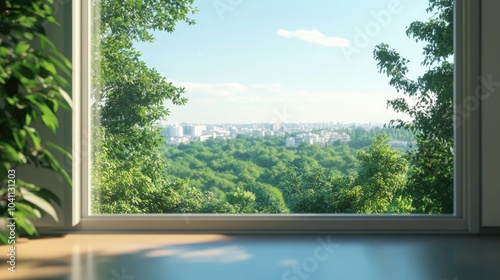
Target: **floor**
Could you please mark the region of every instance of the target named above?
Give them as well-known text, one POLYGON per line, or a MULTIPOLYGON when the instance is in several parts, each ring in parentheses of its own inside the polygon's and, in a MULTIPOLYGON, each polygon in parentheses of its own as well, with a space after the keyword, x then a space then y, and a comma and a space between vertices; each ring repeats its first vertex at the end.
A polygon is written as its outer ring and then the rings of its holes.
POLYGON ((266 236, 186 235, 149 234, 141 235, 110 235, 71 234, 63 237, 28 240, 20 238, 16 247, 15 272, 10 272, 6 257, 10 247, 0 245, 0 279, 46 280, 50 279, 87 280, 136 280, 245 279, 287 279, 294 280, 317 279, 430 280, 463 280, 500 279, 500 236, 468 236, 352 235, 266 236))

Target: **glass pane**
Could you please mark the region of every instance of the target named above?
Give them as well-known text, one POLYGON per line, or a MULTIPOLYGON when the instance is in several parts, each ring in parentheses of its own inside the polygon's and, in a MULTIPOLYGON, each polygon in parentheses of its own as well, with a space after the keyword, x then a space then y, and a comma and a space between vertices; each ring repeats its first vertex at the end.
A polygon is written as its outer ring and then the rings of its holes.
POLYGON ((133 1, 103 0, 93 2, 92 173, 91 214, 128 213, 262 213, 447 214, 453 214, 453 1, 342 1, 322 0, 313 2, 296 0, 244 1, 217 0, 213 1, 133 1))

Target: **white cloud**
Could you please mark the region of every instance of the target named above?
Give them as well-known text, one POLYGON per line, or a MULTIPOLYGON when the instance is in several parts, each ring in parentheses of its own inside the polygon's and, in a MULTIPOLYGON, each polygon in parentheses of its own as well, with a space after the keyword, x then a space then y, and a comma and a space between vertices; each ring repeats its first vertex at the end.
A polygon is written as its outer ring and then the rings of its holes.
POLYGON ((254 84, 250 85, 251 88, 256 89, 257 89, 269 92, 281 92, 283 91, 283 87, 281 84, 277 83, 273 83, 269 84, 254 84))
POLYGON ((176 81, 173 85, 185 87, 187 92, 184 96, 188 98, 186 106, 176 106, 166 103, 171 112, 168 122, 217 123, 244 123, 265 122, 270 123, 279 120, 286 122, 315 122, 322 121, 357 122, 361 123, 370 121, 380 123, 384 123, 399 116, 408 120, 408 116, 397 114, 391 109, 387 107, 386 101, 400 96, 393 90, 388 92, 358 92, 354 91, 340 92, 333 90, 305 90, 289 89, 285 86, 278 83, 253 83, 245 84, 237 82, 211 83, 187 82, 176 81))
POLYGON ((351 45, 350 41, 344 38, 336 37, 328 37, 319 31, 315 29, 309 30, 302 29, 294 31, 290 31, 282 29, 277 29, 277 35, 282 37, 289 38, 297 38, 304 41, 311 43, 322 45, 330 47, 347 47, 351 45))
POLYGON ((207 99, 222 98, 226 101, 233 101, 237 100, 247 102, 256 102, 260 101, 258 94, 259 95, 267 93, 279 93, 283 91, 282 85, 277 83, 265 84, 252 84, 246 85, 236 82, 214 83, 184 82, 173 82, 174 86, 183 87, 186 89, 186 93, 185 97, 190 98, 190 97, 207 99))
POLYGON ((272 123, 277 121, 292 122, 343 122, 350 123, 354 122, 361 123, 369 122, 386 123, 392 119, 400 117, 404 119, 409 119, 406 115, 397 114, 391 109, 386 107, 386 101, 397 97, 397 95, 381 93, 343 93, 308 91, 295 91, 275 94, 257 95, 250 92, 241 96, 221 98, 204 96, 204 98, 191 98, 185 106, 170 106, 171 114, 169 118, 170 122, 217 123, 272 123))
POLYGON ((409 117, 395 113, 392 109, 387 108, 386 101, 399 96, 393 93, 379 93, 375 92, 371 93, 347 92, 321 91, 296 91, 280 95, 283 99, 280 105, 288 110, 293 120, 298 120, 304 122, 331 121, 339 121, 348 123, 353 122, 363 123, 364 122, 370 122, 385 123, 394 118, 399 117, 406 119, 409 117))

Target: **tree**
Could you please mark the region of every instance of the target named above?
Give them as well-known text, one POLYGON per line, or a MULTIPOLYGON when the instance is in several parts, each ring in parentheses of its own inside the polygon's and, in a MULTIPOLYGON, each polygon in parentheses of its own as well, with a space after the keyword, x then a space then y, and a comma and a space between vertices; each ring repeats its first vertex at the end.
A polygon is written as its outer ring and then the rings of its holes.
POLYGON ((94 2, 96 12, 94 21, 98 27, 93 39, 95 53, 92 62, 95 67, 93 79, 94 87, 92 94, 93 139, 92 144, 92 180, 93 190, 97 195, 92 196, 94 209, 102 213, 103 209, 113 212, 143 212, 145 207, 142 203, 143 195, 155 191, 161 191, 170 184, 165 176, 166 162, 157 150, 163 141, 156 123, 168 116, 169 112, 163 105, 168 99, 175 105, 183 105, 187 100, 181 96, 184 90, 168 82, 154 69, 148 67, 140 58, 140 54, 134 47, 134 42, 153 42, 154 38, 151 31, 162 31, 173 32, 178 21, 183 21, 189 24, 195 24, 188 16, 197 11, 193 6, 194 0, 166 0, 132 1, 104 0, 94 2), (113 197, 116 205, 133 204, 128 208, 98 208, 113 197))
POLYGON ((350 176, 335 176, 328 170, 320 166, 314 165, 315 166, 294 167, 292 166, 279 187, 282 191, 287 205, 290 209, 290 213, 360 213, 359 201, 362 195, 360 187, 354 186, 354 179, 350 176))
POLYGON ((286 203, 289 208, 291 213, 327 213, 330 211, 326 207, 332 203, 330 194, 333 192, 333 187, 330 176, 327 174, 326 170, 316 165, 317 166, 290 167, 287 174, 279 186, 283 194, 286 203), (323 196, 320 194, 328 194, 327 196, 323 196))
POLYGON ((255 200, 254 209, 259 213, 288 213, 289 211, 284 200, 282 193, 278 188, 271 185, 266 184, 257 182, 246 185, 245 189, 255 194, 255 200))
POLYGON ((397 51, 389 49, 388 44, 379 44, 374 51, 374 57, 377 61, 379 71, 389 76, 389 83, 405 96, 388 101, 388 106, 399 112, 407 114, 412 117, 412 121, 406 122, 399 119, 391 121, 391 125, 409 130, 415 135, 417 149, 409 153, 410 168, 406 194, 412 198, 416 212, 425 213, 453 213, 453 63, 449 60, 453 54, 453 0, 430 0, 427 12, 434 14, 427 22, 416 21, 410 24, 406 33, 417 41, 428 42, 423 51, 424 58, 422 64, 427 67, 427 72, 415 80, 410 80, 407 76, 409 70, 407 66, 409 61, 401 56, 397 51), (414 100, 414 105, 410 105, 409 99, 414 100))
POLYGON ((226 196, 227 201, 236 209, 236 212, 241 213, 252 213, 256 210, 254 210, 254 205, 256 197, 252 192, 246 191, 238 187, 235 190, 227 193, 226 196))
POLYGON ((356 185, 361 186, 362 190, 362 194, 360 203, 361 207, 361 213, 369 214, 374 213, 380 214, 385 213, 408 213, 411 208, 408 204, 409 199, 404 199, 402 195, 406 184, 406 174, 408 170, 408 162, 395 150, 391 149, 390 145, 386 143, 389 138, 385 135, 381 135, 374 139, 372 145, 365 151, 361 151, 358 156, 360 163, 359 174, 356 180, 356 185))
POLYGON ((359 175, 353 176, 345 174, 339 176, 332 170, 316 165, 312 165, 301 167, 291 167, 279 187, 282 191, 287 205, 292 213, 348 213, 371 214, 396 213, 411 213, 411 200, 404 196, 408 166, 406 159, 401 156, 398 151, 392 149, 387 143, 388 137, 380 134, 365 151, 360 151, 358 155, 359 166, 358 171, 359 175))

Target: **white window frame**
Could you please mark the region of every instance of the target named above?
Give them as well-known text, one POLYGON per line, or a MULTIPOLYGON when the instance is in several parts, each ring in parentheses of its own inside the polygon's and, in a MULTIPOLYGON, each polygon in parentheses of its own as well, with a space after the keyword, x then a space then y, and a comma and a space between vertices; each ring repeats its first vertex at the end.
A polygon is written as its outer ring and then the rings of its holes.
MULTIPOLYGON (((89 201, 90 197, 90 131, 89 103, 90 81, 90 1, 82 0, 74 0, 73 5, 73 97, 74 101, 73 116, 73 187, 71 209, 65 209, 72 215, 72 225, 64 231, 141 232, 189 232, 222 233, 343 233, 351 232, 360 233, 478 233, 480 226, 479 198, 480 188, 480 109, 469 113, 468 117, 462 119, 460 127, 455 129, 455 215, 367 215, 345 214, 164 214, 90 215, 89 201)), ((455 108, 463 104, 472 96, 479 85, 480 69, 480 0, 455 0, 455 108)))

